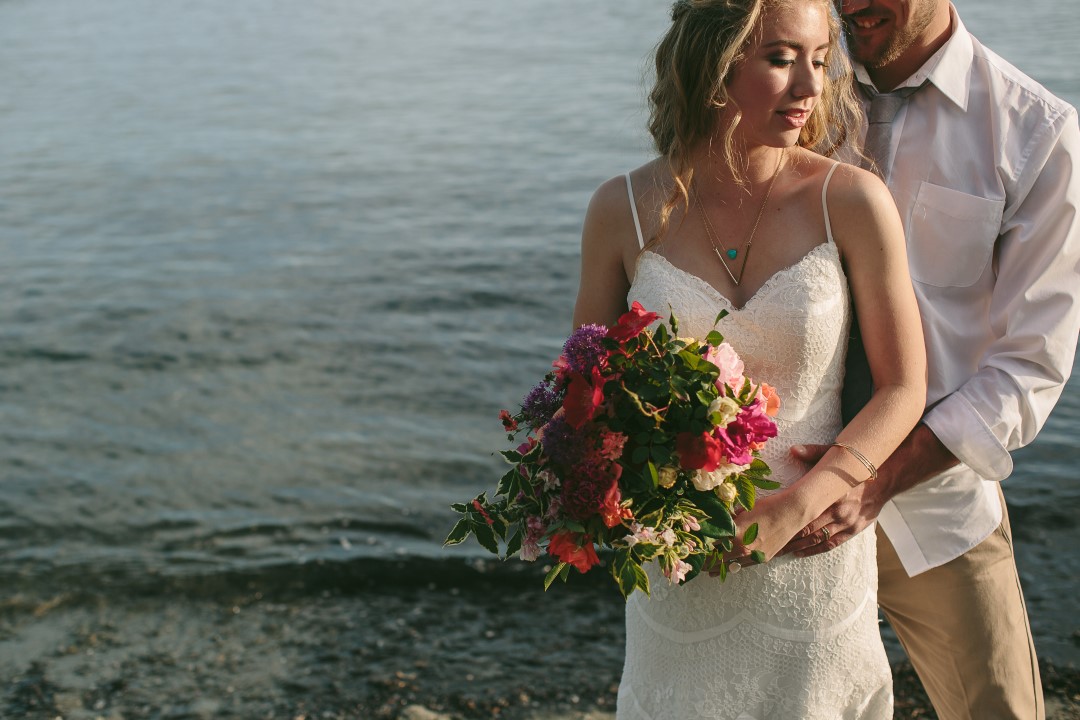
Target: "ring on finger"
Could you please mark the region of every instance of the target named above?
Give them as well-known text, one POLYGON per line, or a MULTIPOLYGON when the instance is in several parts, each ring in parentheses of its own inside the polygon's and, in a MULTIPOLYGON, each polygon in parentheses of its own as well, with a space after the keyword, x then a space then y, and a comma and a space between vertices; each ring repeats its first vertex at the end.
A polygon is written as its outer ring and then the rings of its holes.
POLYGON ((822 542, 826 543, 829 541, 831 534, 827 526, 822 527, 823 540, 822 542))

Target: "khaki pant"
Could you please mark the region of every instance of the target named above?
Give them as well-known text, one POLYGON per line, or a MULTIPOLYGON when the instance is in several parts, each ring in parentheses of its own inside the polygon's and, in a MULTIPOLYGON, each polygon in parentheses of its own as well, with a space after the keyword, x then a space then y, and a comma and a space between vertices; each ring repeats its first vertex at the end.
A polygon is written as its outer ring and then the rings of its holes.
POLYGON ((1004 511, 1002 524, 991 536, 959 558, 914 577, 908 577, 887 537, 878 528, 879 604, 908 655, 941 720, 1044 720, 1045 712, 1040 677, 1025 606, 1016 569, 1008 518, 1004 511))

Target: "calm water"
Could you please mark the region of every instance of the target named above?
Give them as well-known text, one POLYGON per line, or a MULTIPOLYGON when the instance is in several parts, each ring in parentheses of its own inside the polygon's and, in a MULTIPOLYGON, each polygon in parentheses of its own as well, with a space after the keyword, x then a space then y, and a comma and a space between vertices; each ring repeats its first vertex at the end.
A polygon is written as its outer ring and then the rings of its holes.
MULTIPOLYGON (((0 425, 0 588, 46 593, 73 583, 118 591, 159 575, 200 577, 293 570, 325 562, 360 564, 447 554, 438 546, 450 521, 446 505, 492 484, 500 469, 490 452, 503 445, 496 414, 516 402, 554 357, 567 329, 577 281, 578 232, 592 188, 648 157, 642 108, 645 59, 666 20, 666 3, 653 0, 487 2, 212 0, 149 4, 132 0, 0 0, 0 425)), ((1074 381, 1037 444, 1017 454, 1017 472, 1005 487, 1012 504, 1022 573, 1041 651, 1060 661, 1077 661, 1080 489, 1077 482, 1080 388, 1074 381)), ((970 28, 1014 63, 1075 104, 1080 104, 1080 22, 1063 2, 958 2, 970 28)))

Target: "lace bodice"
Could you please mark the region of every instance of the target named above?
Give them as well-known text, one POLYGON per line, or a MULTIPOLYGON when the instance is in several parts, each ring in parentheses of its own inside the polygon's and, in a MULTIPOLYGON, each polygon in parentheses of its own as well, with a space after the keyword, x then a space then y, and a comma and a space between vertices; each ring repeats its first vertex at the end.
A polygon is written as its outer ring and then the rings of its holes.
POLYGON ((680 335, 702 338, 709 332, 719 311, 725 309, 731 314, 716 327, 744 360, 747 374, 757 382, 767 382, 778 390, 782 404, 776 420, 783 442, 768 442, 764 455, 774 472, 773 479, 786 484, 804 471, 791 462, 787 449, 791 444, 832 442, 839 430, 839 397, 850 319, 847 287, 835 245, 827 241, 815 247, 797 262, 773 275, 741 309, 734 307, 722 294, 701 278, 673 266, 661 255, 648 251, 641 255, 628 301, 636 301, 665 317, 673 310, 680 323, 680 335))
MULTIPOLYGON (((745 568, 722 583, 704 574, 681 586, 671 586, 655 568, 649 567, 652 597, 635 592, 627 603, 627 655, 619 696, 617 719, 831 720, 852 718, 881 720, 892 716, 891 674, 877 627, 875 541, 872 529, 825 554, 802 559, 784 555, 764 565, 745 568)), ((642 252, 628 298, 665 317, 672 310, 680 321, 679 335, 705 337, 721 309, 730 313, 717 328, 742 357, 749 377, 775 386, 781 398, 777 437, 767 443, 764 455, 778 481, 786 486, 806 471, 788 455, 792 443, 831 443, 840 429, 839 399, 844 357, 851 318, 846 281, 836 247, 829 238, 791 266, 776 273, 742 308, 737 308, 706 281, 674 266, 656 252, 642 252)))

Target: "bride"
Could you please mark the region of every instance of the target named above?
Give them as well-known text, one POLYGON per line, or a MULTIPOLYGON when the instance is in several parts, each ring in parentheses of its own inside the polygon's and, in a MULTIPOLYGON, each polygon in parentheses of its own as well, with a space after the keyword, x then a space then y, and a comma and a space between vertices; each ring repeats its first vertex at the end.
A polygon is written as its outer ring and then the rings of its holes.
POLYGON ((581 282, 573 324, 613 323, 635 299, 650 310, 678 315, 682 334, 705 337, 719 312, 729 312, 718 328, 741 355, 751 376, 774 385, 780 394, 779 434, 763 451, 782 486, 736 519, 740 530, 758 523, 758 539, 727 557, 732 572, 724 582, 703 574, 682 586, 672 586, 651 569, 652 596, 634 593, 626 607, 626 656, 618 703, 618 719, 729 718, 733 720, 887 718, 892 716, 891 674, 877 628, 875 538, 872 528, 830 552, 810 557, 774 556, 794 535, 857 483, 867 482, 918 420, 925 400, 925 361, 921 324, 908 273, 901 222, 887 189, 874 175, 828 158, 847 138, 859 117, 848 74, 826 68, 844 63, 829 0, 679 0, 672 8, 672 25, 658 46, 649 127, 660 157, 599 187, 590 204, 583 229, 581 282), (842 428, 838 400, 854 303, 876 388, 868 405, 842 428), (798 464, 788 449, 802 443, 835 444, 813 468, 798 464), (756 566, 748 556, 757 549, 770 561, 756 566))

